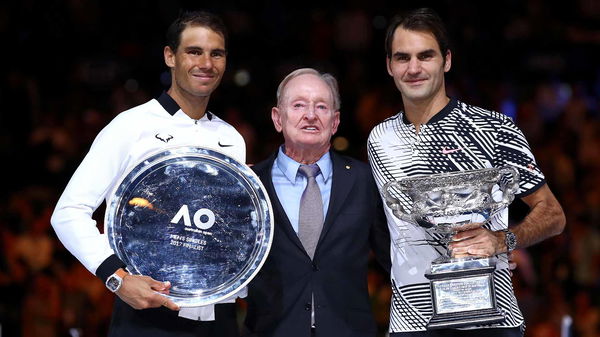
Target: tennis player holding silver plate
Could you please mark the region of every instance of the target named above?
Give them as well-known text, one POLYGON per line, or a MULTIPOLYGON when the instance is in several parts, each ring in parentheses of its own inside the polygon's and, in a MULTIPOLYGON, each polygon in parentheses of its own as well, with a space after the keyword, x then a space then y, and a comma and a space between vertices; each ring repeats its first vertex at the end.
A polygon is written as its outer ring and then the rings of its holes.
MULTIPOLYGON (((518 188, 519 173, 513 168, 507 166, 502 168, 495 168, 437 174, 421 177, 408 178, 387 183, 383 188, 386 202, 396 217, 418 225, 435 234, 443 236, 442 242, 446 244, 452 241, 453 234, 465 230, 487 225, 490 220, 513 201, 514 195, 518 188), (412 207, 402 207, 403 203, 412 207)), ((425 275, 430 281, 433 303, 433 315, 426 329, 452 328, 501 322, 504 318, 496 304, 493 275, 496 265, 496 257, 454 256, 447 248, 447 254, 432 261, 429 271, 425 275)))
POLYGON ((199 147, 187 147, 183 146, 160 150, 143 160, 123 177, 109 200, 105 220, 110 246, 126 264, 130 273, 149 276, 156 280, 168 280, 173 284, 167 297, 182 307, 194 307, 216 303, 237 293, 255 276, 266 259, 273 237, 272 208, 268 197, 261 182, 249 167, 220 152, 199 147))

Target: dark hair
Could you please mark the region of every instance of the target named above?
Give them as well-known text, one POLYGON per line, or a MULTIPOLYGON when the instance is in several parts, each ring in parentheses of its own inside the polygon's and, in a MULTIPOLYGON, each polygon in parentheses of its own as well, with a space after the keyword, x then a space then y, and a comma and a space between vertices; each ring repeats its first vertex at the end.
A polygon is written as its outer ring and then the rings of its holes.
POLYGON ((208 28, 219 34, 223 37, 226 47, 227 45, 227 31, 225 25, 221 19, 221 18, 214 14, 203 11, 187 11, 181 13, 179 16, 169 27, 166 34, 166 42, 173 52, 176 52, 181 40, 181 34, 183 30, 189 26, 200 26, 208 28))
POLYGON ((409 30, 423 32, 428 32, 433 34, 440 48, 442 56, 445 60, 447 52, 450 48, 447 31, 443 22, 436 12, 429 8, 419 8, 406 13, 400 14, 393 17, 387 29, 385 43, 386 54, 390 59, 392 56, 392 43, 395 31, 399 27, 409 30))

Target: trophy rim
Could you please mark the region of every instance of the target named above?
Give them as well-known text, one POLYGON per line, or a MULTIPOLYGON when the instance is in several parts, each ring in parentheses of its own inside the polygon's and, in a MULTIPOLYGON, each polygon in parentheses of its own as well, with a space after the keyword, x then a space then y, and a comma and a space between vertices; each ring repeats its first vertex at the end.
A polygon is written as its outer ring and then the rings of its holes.
POLYGON ((418 223, 420 218, 424 220, 428 217, 448 217, 479 213, 487 219, 491 218, 498 212, 509 205, 514 199, 518 187, 520 175, 517 169, 509 165, 505 165, 501 167, 484 168, 480 169, 445 172, 404 178, 387 182, 383 187, 386 204, 393 209, 395 215, 401 219, 414 223, 418 223), (471 181, 482 181, 489 183, 490 191, 493 185, 497 185, 499 178, 509 172, 512 176, 511 184, 507 184, 510 197, 506 200, 493 200, 487 208, 475 207, 465 208, 449 207, 445 209, 432 210, 425 212, 415 211, 412 207, 410 210, 405 208, 397 197, 393 196, 389 190, 392 188, 396 189, 407 198, 412 199, 414 195, 419 195, 430 192, 438 192, 446 188, 449 180, 456 178, 453 182, 453 188, 458 189, 468 187, 472 187, 471 181))
POLYGON ((180 145, 178 146, 165 147, 150 153, 136 163, 119 178, 110 193, 104 218, 104 233, 107 235, 110 247, 119 258, 126 263, 129 272, 135 275, 141 275, 135 266, 129 264, 129 258, 119 249, 116 234, 109 224, 115 220, 115 211, 119 209, 121 198, 118 193, 125 189, 141 175, 158 164, 181 157, 196 157, 209 158, 220 165, 238 169, 241 177, 245 179, 247 185, 257 185, 257 189, 252 190, 257 198, 257 205, 259 217, 264 225, 261 231, 257 231, 257 242, 266 242, 266 245, 254 244, 255 250, 251 255, 260 257, 254 260, 250 259, 234 281, 220 285, 207 292, 200 290, 177 296, 161 294, 177 303, 181 307, 189 307, 202 306, 217 303, 234 295, 244 288, 258 273, 268 257, 273 242, 274 228, 273 208, 268 194, 264 185, 256 173, 247 165, 218 150, 211 148, 189 145, 180 145), (130 183, 123 185, 126 180, 130 183))
POLYGON ((428 175, 421 175, 413 177, 406 177, 398 180, 398 183, 406 187, 414 185, 416 183, 420 183, 424 182, 423 185, 434 188, 440 185, 440 181, 435 178, 470 177, 483 177, 481 178, 489 177, 491 173, 498 174, 507 169, 513 171, 512 173, 516 173, 516 180, 518 180, 518 171, 514 168, 508 165, 501 167, 497 167, 469 170, 446 172, 437 173, 428 175))

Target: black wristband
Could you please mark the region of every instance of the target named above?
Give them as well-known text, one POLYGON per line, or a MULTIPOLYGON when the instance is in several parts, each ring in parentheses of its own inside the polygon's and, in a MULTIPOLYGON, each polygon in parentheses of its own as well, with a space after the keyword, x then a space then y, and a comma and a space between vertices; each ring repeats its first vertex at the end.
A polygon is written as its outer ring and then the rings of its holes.
POLYGON ((117 269, 126 267, 126 264, 118 258, 117 254, 113 254, 103 261, 96 271, 96 276, 100 278, 104 284, 109 276, 113 274, 117 269))

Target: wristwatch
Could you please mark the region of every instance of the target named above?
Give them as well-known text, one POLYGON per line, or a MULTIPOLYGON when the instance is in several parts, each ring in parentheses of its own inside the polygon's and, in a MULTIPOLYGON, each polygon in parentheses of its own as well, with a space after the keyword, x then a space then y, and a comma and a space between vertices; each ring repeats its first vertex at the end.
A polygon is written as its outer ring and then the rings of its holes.
POLYGON ((123 279, 128 274, 124 269, 120 268, 114 272, 111 276, 109 276, 105 284, 108 289, 114 293, 118 291, 122 285, 123 279))
POLYGON ((505 234, 505 244, 507 248, 507 252, 509 253, 516 249, 517 244, 517 240, 515 234, 511 231, 507 229, 508 230, 504 230, 505 234))

